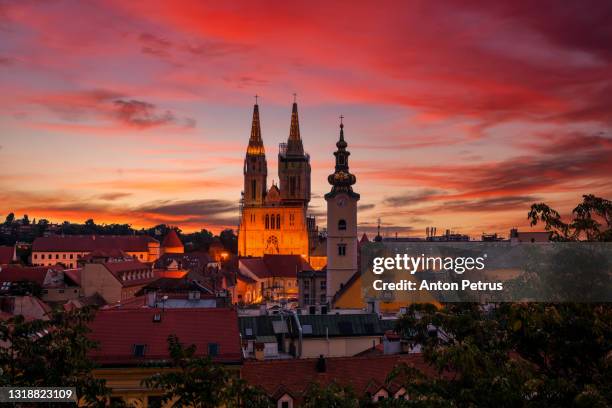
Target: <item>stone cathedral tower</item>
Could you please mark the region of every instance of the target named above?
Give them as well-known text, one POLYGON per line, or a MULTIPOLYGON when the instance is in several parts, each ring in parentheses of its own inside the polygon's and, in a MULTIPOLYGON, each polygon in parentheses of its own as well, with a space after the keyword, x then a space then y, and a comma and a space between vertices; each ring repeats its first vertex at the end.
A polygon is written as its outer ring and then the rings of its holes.
POLYGON ((329 175, 328 180, 332 187, 330 192, 325 195, 327 206, 327 291, 328 302, 331 306, 331 300, 337 291, 356 273, 358 268, 357 235, 357 205, 360 195, 354 192, 352 188, 356 181, 356 177, 349 172, 348 160, 350 152, 346 150, 347 144, 344 138, 344 126, 341 120, 339 140, 336 144, 337 150, 334 154, 335 158, 335 170, 333 174, 329 175))
POLYGON ((278 171, 280 182, 280 186, 281 198, 287 203, 292 203, 307 207, 310 201, 311 169, 309 155, 305 154, 302 141, 300 137, 297 103, 293 103, 289 136, 286 144, 281 144, 279 149, 278 162, 278 171))
POLYGON ((238 251, 240 256, 260 257, 266 254, 291 254, 300 255, 307 259, 309 255, 309 237, 315 221, 307 216, 308 205, 310 200, 310 159, 304 148, 300 137, 297 104, 293 103, 289 136, 286 143, 279 144, 278 169, 280 182, 278 186, 273 183, 268 190, 267 183, 267 165, 261 131, 258 104, 254 106, 250 138, 244 163, 244 186, 240 214, 240 223, 238 231, 238 251))
POLYGON ((261 134, 261 129, 259 117, 259 109, 258 104, 254 104, 251 133, 244 163, 244 168, 243 172, 244 176, 244 205, 250 206, 255 205, 262 205, 267 191, 267 164, 265 155, 265 151, 261 134))

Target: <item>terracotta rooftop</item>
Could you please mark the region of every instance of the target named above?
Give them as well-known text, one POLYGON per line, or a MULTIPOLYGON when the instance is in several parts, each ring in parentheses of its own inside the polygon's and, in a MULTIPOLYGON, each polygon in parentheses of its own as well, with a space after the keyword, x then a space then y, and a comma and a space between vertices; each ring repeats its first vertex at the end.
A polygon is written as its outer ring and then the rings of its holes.
POLYGON ((123 279, 123 274, 130 272, 147 272, 152 271, 150 264, 140 262, 136 260, 130 260, 128 261, 107 262, 103 264, 108 271, 124 286, 132 286, 151 282, 157 278, 153 274, 150 276, 144 276, 139 278, 128 280, 123 279))
POLYGON ((71 280, 73 282, 78 286, 82 285, 81 284, 81 273, 82 269, 68 269, 64 270, 64 276, 71 280))
POLYGON ((13 261, 14 250, 14 246, 0 246, 0 265, 4 264, 8 264, 13 261))
MULTIPOLYGON (((35 282, 42 286, 49 270, 54 268, 49 266, 43 267, 33 267, 11 266, 5 266, 0 268, 0 282, 11 282, 28 281, 35 282)), ((63 268, 55 268, 60 270, 63 268)))
POLYGON ((97 250, 121 250, 127 252, 148 252, 148 244, 158 242, 153 238, 146 235, 128 235, 124 236, 112 235, 55 235, 57 236, 40 237, 36 238, 32 245, 32 251, 71 252, 91 252, 97 250))
POLYGON ((359 396, 368 392, 375 393, 382 387, 393 394, 401 387, 396 383, 385 385, 386 378, 396 365, 403 363, 416 368, 429 375, 437 375, 436 370, 425 362, 420 354, 411 354, 407 355, 390 355, 367 357, 353 357, 325 358, 325 373, 317 372, 317 359, 279 360, 272 360, 259 362, 251 361, 245 361, 241 372, 244 379, 250 384, 262 387, 270 397, 280 397, 284 391, 299 399, 309 385, 314 382, 325 385, 335 382, 339 384, 352 387, 359 396))
POLYGON ((240 262, 249 269, 249 270, 260 278, 277 277, 297 278, 297 273, 303 271, 310 271, 314 269, 299 255, 264 255, 264 258, 244 258, 240 259, 240 262))
POLYGON ((218 308, 204 309, 164 309, 148 308, 123 310, 119 309, 98 311, 94 320, 90 325, 91 331, 89 337, 99 343, 98 348, 90 353, 91 358, 103 365, 133 365, 153 360, 165 360, 169 358, 167 339, 169 335, 176 335, 181 343, 187 346, 192 344, 196 345, 196 354, 200 356, 208 355, 211 350, 217 349, 217 355, 211 357, 216 361, 227 363, 239 363, 241 359, 241 348, 238 327, 237 314, 235 310, 218 308), (160 317, 159 321, 155 321, 156 314, 160 317), (139 351, 143 351, 141 356, 139 351))
POLYGON ((161 244, 161 247, 168 248, 184 247, 183 246, 183 244, 174 229, 171 229, 168 233, 164 238, 161 244))

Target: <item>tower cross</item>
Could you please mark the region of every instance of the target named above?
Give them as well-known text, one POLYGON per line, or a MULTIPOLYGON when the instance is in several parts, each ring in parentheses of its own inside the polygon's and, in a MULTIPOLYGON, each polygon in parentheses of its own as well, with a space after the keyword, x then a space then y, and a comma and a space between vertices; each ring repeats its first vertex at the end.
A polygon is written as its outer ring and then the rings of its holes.
POLYGON ((293 93, 294 99, 294 103, 296 103, 297 93, 293 93))
POLYGON ((255 96, 254 96, 256 100, 256 105, 258 103, 258 99, 259 95, 255 94, 255 96))
POLYGON ((344 116, 342 115, 339 116, 341 124, 340 122, 341 126, 343 124, 343 120, 344 116))

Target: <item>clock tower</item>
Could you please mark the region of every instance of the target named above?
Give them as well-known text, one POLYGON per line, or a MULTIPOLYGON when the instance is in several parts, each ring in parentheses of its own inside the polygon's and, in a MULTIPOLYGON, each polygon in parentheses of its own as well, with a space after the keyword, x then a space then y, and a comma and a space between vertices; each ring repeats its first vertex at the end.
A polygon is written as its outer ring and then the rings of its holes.
POLYGON ((330 306, 333 297, 358 270, 357 235, 357 205, 360 195, 353 191, 352 186, 356 181, 356 177, 349 172, 348 160, 350 152, 346 150, 347 144, 344 138, 343 125, 341 116, 339 140, 336 144, 338 151, 334 152, 335 160, 335 172, 327 177, 332 187, 330 192, 324 196, 327 203, 327 283, 326 290, 330 306))

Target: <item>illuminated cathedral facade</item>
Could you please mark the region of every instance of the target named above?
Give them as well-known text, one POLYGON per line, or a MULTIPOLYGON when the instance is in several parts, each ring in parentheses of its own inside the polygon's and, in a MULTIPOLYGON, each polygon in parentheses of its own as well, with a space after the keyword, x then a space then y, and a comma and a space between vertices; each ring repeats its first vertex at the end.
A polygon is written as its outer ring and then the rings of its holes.
POLYGON ((258 104, 254 104, 251 132, 243 167, 244 185, 242 194, 238 235, 238 248, 239 256, 261 257, 265 254, 296 254, 308 259, 310 246, 309 239, 316 231, 314 218, 308 217, 307 212, 311 194, 311 175, 310 156, 305 152, 300 134, 297 103, 293 102, 290 129, 287 142, 279 144, 278 163, 278 185, 274 183, 268 188, 267 180, 268 172, 266 157, 262 136, 258 104))

